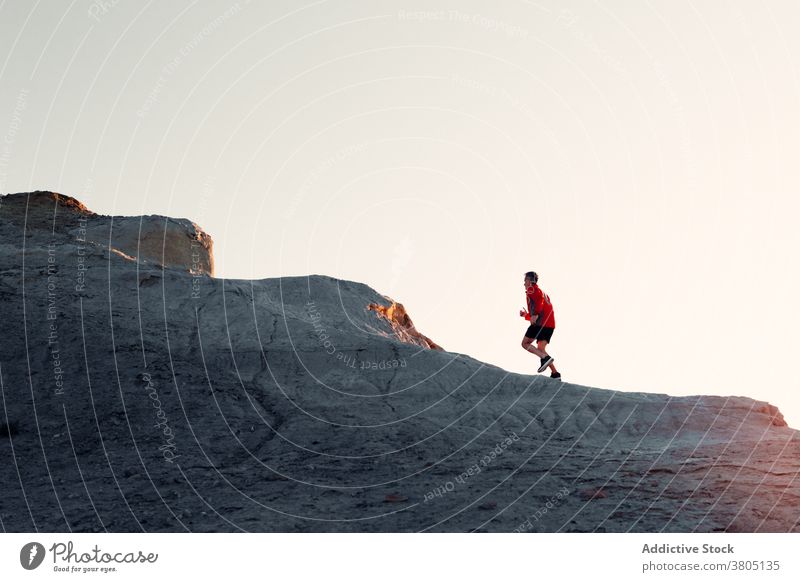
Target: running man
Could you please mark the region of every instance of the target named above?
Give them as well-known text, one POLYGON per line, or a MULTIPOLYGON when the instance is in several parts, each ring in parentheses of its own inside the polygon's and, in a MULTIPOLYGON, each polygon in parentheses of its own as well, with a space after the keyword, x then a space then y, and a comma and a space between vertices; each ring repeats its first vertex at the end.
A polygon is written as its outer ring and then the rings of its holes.
POLYGON ((554 310, 549 296, 538 287, 538 274, 532 271, 525 273, 524 285, 526 290, 527 311, 521 310, 519 314, 531 323, 522 341, 522 348, 538 356, 541 364, 538 370, 539 374, 549 367, 551 371, 551 378, 560 379, 561 375, 557 370, 554 364, 554 359, 546 352, 546 348, 552 337, 555 326, 554 310), (536 348, 532 344, 535 339, 537 343, 536 348))

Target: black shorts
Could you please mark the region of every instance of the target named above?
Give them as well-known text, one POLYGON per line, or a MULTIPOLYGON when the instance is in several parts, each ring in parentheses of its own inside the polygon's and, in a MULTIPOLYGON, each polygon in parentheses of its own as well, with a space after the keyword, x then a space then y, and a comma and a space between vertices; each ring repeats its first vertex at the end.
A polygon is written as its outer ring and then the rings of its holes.
POLYGON ((542 340, 550 342, 555 328, 549 327, 543 327, 537 324, 531 324, 525 334, 525 337, 531 338, 535 340, 542 340))

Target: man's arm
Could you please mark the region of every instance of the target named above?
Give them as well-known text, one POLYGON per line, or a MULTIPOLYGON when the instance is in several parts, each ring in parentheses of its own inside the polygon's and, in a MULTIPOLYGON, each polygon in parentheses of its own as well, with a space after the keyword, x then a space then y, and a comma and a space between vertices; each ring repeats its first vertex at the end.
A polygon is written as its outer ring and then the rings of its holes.
POLYGON ((534 288, 530 288, 526 294, 528 295, 531 312, 528 318, 532 325, 536 322, 543 309, 543 297, 541 293, 537 293, 534 288))

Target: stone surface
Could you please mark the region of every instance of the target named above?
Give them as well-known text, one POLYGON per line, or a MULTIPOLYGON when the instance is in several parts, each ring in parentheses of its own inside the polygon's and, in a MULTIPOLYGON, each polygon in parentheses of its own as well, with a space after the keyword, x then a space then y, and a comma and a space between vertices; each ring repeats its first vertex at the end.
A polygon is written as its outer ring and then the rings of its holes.
MULTIPOLYGON (((46 236, 48 231, 56 238, 68 235, 94 249, 103 249, 140 262, 146 265, 165 266, 191 270, 201 274, 213 275, 213 240, 200 227, 188 220, 154 215, 131 217, 107 216, 95 214, 75 198, 52 192, 38 191, 31 193, 11 195, 0 198, 0 217, 11 226, 17 226, 15 232, 20 235, 24 231, 29 234, 34 233, 37 237, 46 236)), ((22 247, 23 239, 15 240, 12 235, 5 243, 22 247)))
POLYGON ((423 347, 442 351, 443 348, 424 335, 419 332, 402 304, 396 302, 389 297, 383 296, 389 302, 388 306, 372 303, 367 306, 368 309, 374 311, 389 322, 392 328, 392 335, 403 342, 423 347))
POLYGON ((798 531, 800 439, 772 404, 744 397, 682 396, 604 390, 515 373, 467 357, 410 341, 385 312, 393 303, 365 284, 318 275, 246 281, 213 278, 210 238, 190 223, 158 217, 114 218, 95 215, 76 201, 49 192, 0 198, 0 372, 3 412, 0 416, 0 523, 4 531, 611 531, 798 531), (203 268, 193 268, 191 240, 205 248, 203 268), (146 254, 136 245, 139 223, 149 239, 146 254), (169 235, 163 254, 156 241, 166 226, 169 235))

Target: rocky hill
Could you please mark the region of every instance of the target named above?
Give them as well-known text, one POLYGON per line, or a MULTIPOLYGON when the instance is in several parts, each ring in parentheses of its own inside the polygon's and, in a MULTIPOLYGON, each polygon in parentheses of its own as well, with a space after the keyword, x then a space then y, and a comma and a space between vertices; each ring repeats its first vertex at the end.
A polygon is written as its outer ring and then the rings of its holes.
POLYGON ((3 411, 0 417, 0 524, 4 531, 530 531, 599 532, 650 531, 799 531, 800 438, 772 404, 743 397, 687 396, 609 391, 515 373, 443 349, 419 331, 401 305, 364 284, 317 275, 248 281, 213 278, 212 239, 192 222, 159 216, 117 217, 97 215, 72 198, 46 191, 0 197, 0 373, 3 411))

